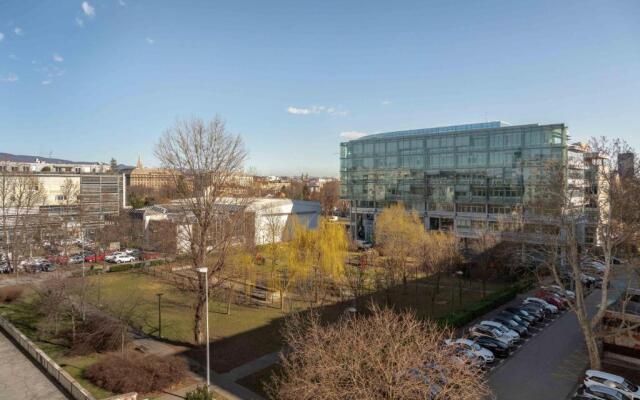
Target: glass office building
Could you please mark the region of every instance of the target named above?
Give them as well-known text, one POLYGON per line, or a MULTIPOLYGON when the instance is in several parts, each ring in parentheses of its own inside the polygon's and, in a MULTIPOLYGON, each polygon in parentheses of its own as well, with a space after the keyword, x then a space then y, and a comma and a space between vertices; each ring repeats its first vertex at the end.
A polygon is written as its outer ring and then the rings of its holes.
MULTIPOLYGON (((583 151, 568 144, 568 130, 565 124, 540 125, 536 124, 512 126, 502 121, 373 134, 340 144, 341 198, 349 200, 351 205, 350 223, 352 236, 355 240, 372 241, 375 215, 385 207, 399 202, 420 214, 427 229, 454 230, 460 237, 477 237, 482 231, 525 231, 522 218, 528 215, 526 208, 527 203, 548 180, 547 163, 552 160, 567 168, 573 164, 571 175, 578 186, 584 182, 583 151)), ((539 226, 531 229, 530 236, 540 238, 539 226)))

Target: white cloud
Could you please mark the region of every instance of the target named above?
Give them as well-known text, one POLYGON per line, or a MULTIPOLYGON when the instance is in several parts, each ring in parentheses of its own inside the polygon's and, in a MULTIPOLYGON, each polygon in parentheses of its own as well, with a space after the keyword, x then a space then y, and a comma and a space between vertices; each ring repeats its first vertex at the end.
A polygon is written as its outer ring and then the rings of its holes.
POLYGON ((305 115, 325 113, 332 116, 347 116, 348 112, 344 110, 339 110, 333 107, 320 106, 302 107, 288 106, 287 111, 288 113, 296 115, 305 115))
POLYGON ((340 137, 349 140, 357 139, 367 135, 367 133, 356 131, 346 131, 340 133, 340 137))
POLYGON ((54 53, 52 57, 53 61, 59 63, 60 63, 64 62, 64 58, 60 55, 58 53, 54 53))
POLYGON ((52 83, 52 80, 45 80, 40 83, 43 85, 48 85, 52 83))
POLYGON ((80 27, 84 27, 84 20, 82 18, 76 17, 75 20, 76 24, 80 27))
POLYGON ((387 100, 384 100, 380 103, 383 105, 387 105, 391 104, 391 101, 387 100))
POLYGON ((16 61, 19 60, 18 56, 14 55, 16 54, 11 54, 10 53, 9 58, 16 61))
POLYGON ((0 81, 5 82, 11 83, 15 82, 19 80, 18 76, 12 73, 9 73, 9 74, 1 78, 0 77, 0 81))
POLYGON ((119 5, 122 6, 126 6, 126 2, 123 0, 118 0, 119 5))
POLYGON ((24 30, 22 28, 18 27, 17 27, 15 28, 14 29, 14 33, 19 36, 22 36, 24 34, 24 30))
POLYGON ((3 40, 5 35, 3 34, 5 33, 0 32, 0 42, 3 40))
POLYGON ((151 38, 148 37, 145 39, 148 44, 153 45, 155 42, 155 40, 151 38))
POLYGON ((291 106, 290 105, 287 109, 287 112, 291 114, 300 115, 306 115, 311 113, 311 110, 307 108, 299 108, 291 106))
POLYGON ((84 1, 81 5, 82 10, 86 16, 91 17, 95 16, 95 9, 93 6, 92 7, 88 1, 84 1))

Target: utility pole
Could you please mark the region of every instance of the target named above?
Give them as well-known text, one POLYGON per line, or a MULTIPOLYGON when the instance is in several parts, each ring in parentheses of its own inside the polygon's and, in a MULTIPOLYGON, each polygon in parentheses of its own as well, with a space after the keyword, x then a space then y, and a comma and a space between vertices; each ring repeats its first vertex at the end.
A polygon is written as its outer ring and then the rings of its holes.
POLYGON ((162 331, 161 312, 161 300, 163 293, 158 293, 156 294, 158 297, 158 334, 159 338, 162 338, 162 331))

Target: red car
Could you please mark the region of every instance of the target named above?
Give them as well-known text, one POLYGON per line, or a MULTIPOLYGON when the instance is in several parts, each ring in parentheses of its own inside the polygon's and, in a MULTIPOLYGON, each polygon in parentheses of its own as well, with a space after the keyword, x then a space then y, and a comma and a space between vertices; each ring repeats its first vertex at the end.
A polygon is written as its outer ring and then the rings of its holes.
POLYGON ((540 291, 535 294, 535 297, 539 298, 545 301, 550 304, 562 309, 566 308, 566 306, 563 300, 555 296, 543 291, 540 291))
POLYGON ((100 253, 98 254, 92 254, 85 257, 85 262, 90 262, 92 263, 101 262, 105 260, 105 253, 100 253))

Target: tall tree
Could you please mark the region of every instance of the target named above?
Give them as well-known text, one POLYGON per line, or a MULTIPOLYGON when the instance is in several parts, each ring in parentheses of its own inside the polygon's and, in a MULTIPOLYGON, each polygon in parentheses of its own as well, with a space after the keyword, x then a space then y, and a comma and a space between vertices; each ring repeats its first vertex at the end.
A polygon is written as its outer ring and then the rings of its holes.
POLYGON ((395 284, 398 276, 402 278, 403 284, 406 290, 409 270, 409 258, 417 256, 421 238, 423 237, 424 227, 418 215, 412 212, 408 212, 402 204, 397 204, 383 210, 376 218, 375 231, 375 239, 376 245, 380 248, 385 261, 386 284, 387 288, 395 284))
POLYGON ((36 176, 26 172, 9 172, 4 167, 0 172, 0 220, 2 232, 2 252, 18 277, 19 264, 29 253, 29 247, 35 240, 39 223, 39 207, 45 200, 46 193, 36 176))
MULTIPOLYGON (((546 242, 546 266, 557 284, 564 288, 568 277, 576 297, 568 303, 577 317, 587 348, 591 368, 599 369, 603 363, 599 344, 602 337, 620 335, 639 325, 603 329, 603 321, 610 302, 610 285, 613 275, 613 257, 624 255, 626 241, 637 234, 640 229, 640 180, 636 173, 620 174, 618 170, 618 156, 624 153, 635 153, 624 141, 610 140, 603 137, 591 139, 587 157, 591 159, 591 168, 587 170, 590 186, 584 187, 579 177, 573 176, 571 168, 550 168, 552 181, 547 190, 541 192, 537 202, 539 215, 545 215, 547 223, 557 226, 557 233, 546 242), (604 266, 602 273, 602 289, 597 295, 597 304, 595 312, 591 313, 585 300, 587 293, 582 280, 585 254, 600 252, 604 266), (585 228, 592 233, 593 243, 585 243, 585 228)), ((621 301, 624 305, 628 300, 623 291, 621 301)), ((621 281, 630 281, 629 277, 621 277, 621 281)))
POLYGON ((324 215, 327 216, 331 215, 338 204, 340 199, 340 181, 331 181, 325 183, 320 190, 319 196, 322 209, 324 215))
POLYGON ((227 256, 237 235, 238 226, 245 223, 243 215, 246 200, 230 196, 235 176, 242 171, 247 154, 241 137, 228 132, 223 121, 217 116, 209 123, 197 118, 175 122, 174 126, 168 129, 156 145, 155 154, 163 167, 171 170, 176 189, 177 203, 182 209, 185 220, 191 227, 182 230, 182 242, 188 244, 188 253, 194 268, 204 267, 208 269, 208 282, 203 275, 198 273, 197 299, 195 308, 194 339, 199 344, 205 343, 205 289, 213 282, 218 282, 217 276, 221 274, 225 266, 227 256))

